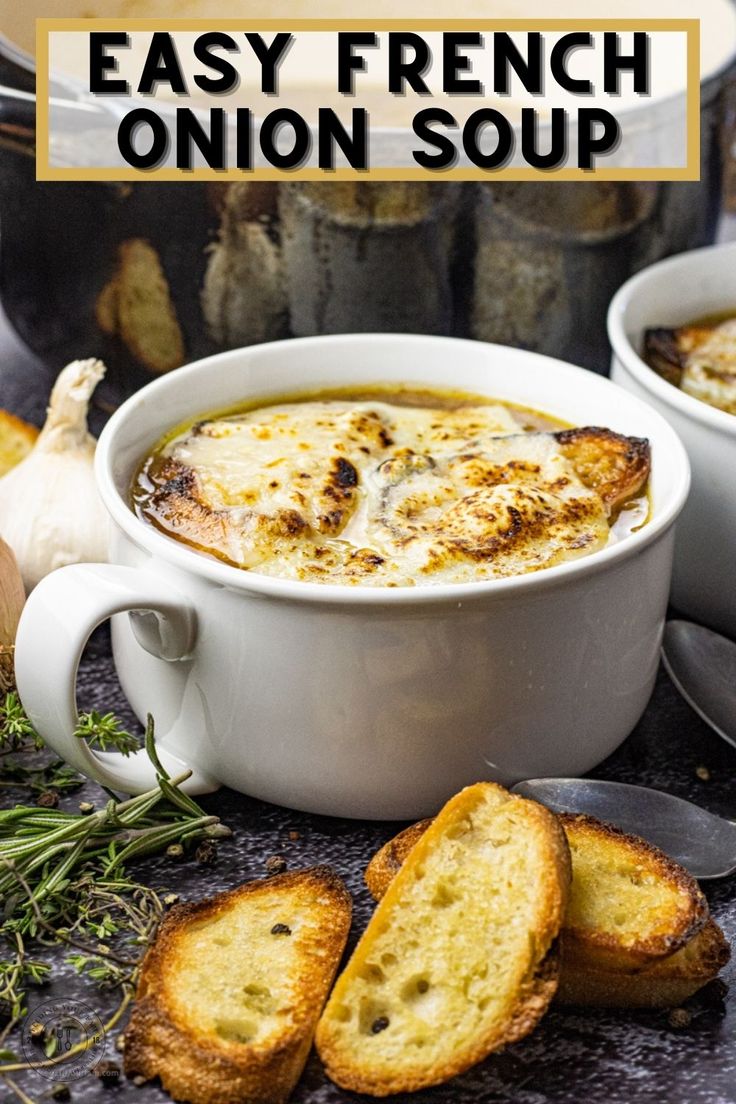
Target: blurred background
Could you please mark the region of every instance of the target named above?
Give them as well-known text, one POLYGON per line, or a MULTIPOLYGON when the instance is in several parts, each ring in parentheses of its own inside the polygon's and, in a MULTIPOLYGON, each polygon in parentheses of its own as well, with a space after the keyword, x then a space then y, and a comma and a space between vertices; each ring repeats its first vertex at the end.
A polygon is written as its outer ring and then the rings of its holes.
MULTIPOLYGON (((38 423, 52 379, 67 359, 96 355, 108 364, 108 376, 96 395, 97 424, 132 391, 155 375, 221 349, 293 336, 350 331, 394 331, 457 335, 532 349, 605 373, 610 359, 604 319, 612 294, 633 273, 661 257, 735 235, 736 183, 734 63, 736 39, 733 0, 650 0, 636 7, 636 15, 695 15, 702 19, 701 178, 698 182, 614 182, 352 183, 36 183, 34 62, 27 50, 28 20, 34 14, 98 14, 46 1, 38 12, 14 13, 0 0, 0 301, 2 305, 0 405, 38 423)), ((654 141, 658 117, 645 100, 629 122, 643 148, 654 141)), ((82 99, 79 89, 61 79, 55 93, 73 104, 82 99)), ((171 4, 159 3, 154 14, 172 15, 171 4)), ((531 0, 519 1, 516 14, 528 14, 531 0)), ((557 15, 577 14, 572 0, 557 15)), ((200 0, 181 13, 198 15, 200 0)))

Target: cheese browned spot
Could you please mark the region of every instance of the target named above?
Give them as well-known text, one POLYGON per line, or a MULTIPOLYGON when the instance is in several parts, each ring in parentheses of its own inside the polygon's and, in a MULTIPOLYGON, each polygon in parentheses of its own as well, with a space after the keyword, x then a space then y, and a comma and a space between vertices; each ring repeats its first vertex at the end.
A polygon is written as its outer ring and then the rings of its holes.
POLYGON ((170 442, 144 467, 146 492, 135 495, 140 515, 172 536, 232 564, 276 576, 313 581, 393 586, 488 579, 534 571, 595 551, 609 542, 610 522, 624 502, 643 492, 648 475, 648 443, 600 429, 524 433, 508 408, 491 404, 448 409, 408 407, 388 403, 317 400, 272 406, 234 416, 202 421, 170 442))
POLYGON ((715 323, 697 323, 673 329, 658 328, 646 331, 644 341, 645 358, 651 367, 670 382, 695 398, 732 414, 736 414, 736 318, 732 317, 715 323))

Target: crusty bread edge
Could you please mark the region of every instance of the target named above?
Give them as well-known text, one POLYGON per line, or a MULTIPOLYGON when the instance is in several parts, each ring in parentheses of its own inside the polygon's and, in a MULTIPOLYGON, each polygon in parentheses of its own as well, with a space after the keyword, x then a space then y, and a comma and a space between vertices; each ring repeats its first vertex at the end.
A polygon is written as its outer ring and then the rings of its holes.
POLYGON ((391 838, 373 855, 364 872, 364 880, 373 898, 378 901, 383 897, 391 882, 400 869, 411 850, 432 823, 432 819, 428 818, 409 825, 391 838))
MULTIPOLYGON (((616 939, 601 933, 594 933, 564 923, 561 935, 561 952, 563 971, 568 962, 577 962, 580 968, 604 970, 608 972, 635 972, 654 962, 668 957, 691 940, 704 927, 709 915, 707 903, 695 879, 682 867, 655 846, 612 825, 586 814, 558 814, 564 829, 580 826, 627 849, 649 865, 655 865, 662 877, 685 891, 689 896, 692 906, 686 923, 665 936, 654 939, 643 939, 624 949, 616 939)), ((411 850, 432 821, 424 820, 408 826, 387 842, 371 859, 365 871, 365 881, 373 897, 380 900, 411 850)))
POLYGON ((124 1036, 124 1065, 127 1075, 138 1074, 147 1080, 159 1076, 162 1086, 173 1098, 200 1104, 226 1104, 243 1099, 252 1104, 281 1104, 286 1101, 300 1075, 311 1047, 314 1027, 337 970, 350 927, 353 902, 343 882, 330 867, 321 866, 252 881, 201 901, 174 906, 161 924, 156 938, 144 957, 139 978, 136 1003, 124 1036), (214 1048, 181 1029, 171 1018, 158 981, 163 977, 166 960, 173 951, 180 933, 192 923, 227 911, 233 901, 273 890, 286 893, 310 887, 333 895, 336 924, 325 936, 325 948, 332 951, 332 965, 309 1002, 309 1014, 305 1018, 305 1031, 300 1025, 283 1036, 278 1045, 258 1053, 241 1054, 239 1044, 214 1048))
POLYGON ((516 996, 516 1002, 503 1031, 493 1030, 457 1055, 440 1070, 409 1076, 405 1074, 391 1074, 385 1077, 365 1076, 361 1070, 344 1064, 332 1050, 329 1025, 324 1013, 317 1028, 315 1045, 329 1077, 342 1088, 381 1097, 400 1092, 410 1092, 442 1083, 463 1072, 493 1052, 524 1037, 533 1030, 547 1010, 557 988, 559 969, 555 944, 567 903, 571 878, 570 854, 564 832, 555 815, 538 803, 509 793, 495 783, 482 782, 466 788, 452 798, 423 832, 387 888, 347 966, 337 981, 325 1011, 334 1000, 339 1000, 352 966, 360 963, 370 945, 372 929, 381 924, 413 875, 413 868, 424 861, 427 853, 456 816, 464 814, 468 801, 479 787, 492 787, 505 795, 509 802, 523 804, 526 813, 544 828, 549 854, 545 866, 546 876, 538 887, 539 912, 544 924, 529 943, 536 954, 516 996))
MULTIPOLYGON (((118 265, 113 279, 116 286, 116 331, 134 358, 150 372, 157 375, 164 374, 183 365, 186 355, 184 339, 168 279, 159 252, 148 239, 139 237, 123 240, 118 247, 118 265), (139 285, 133 282, 131 276, 131 259, 139 249, 145 249, 151 272, 160 287, 161 299, 160 319, 164 320, 170 332, 170 346, 165 359, 152 358, 134 318, 135 311, 130 304, 140 290, 139 285)), ((106 302, 97 305, 104 312, 106 302)))
POLYGON ((556 1001, 561 1004, 599 1007, 660 1008, 677 1006, 687 1000, 717 976, 730 957, 730 946, 719 926, 711 917, 692 941, 700 944, 695 962, 684 962, 678 953, 657 962, 652 966, 633 974, 595 970, 578 963, 566 963, 561 972, 556 1001))
POLYGON ((27 442, 29 449, 33 447, 39 435, 39 429, 6 409, 0 408, 0 431, 3 425, 7 426, 14 435, 21 437, 27 442))
POLYGON ((625 949, 616 938, 604 932, 585 929, 565 921, 561 940, 562 964, 583 959, 586 966, 619 972, 633 972, 660 959, 668 957, 686 944, 704 927, 709 915, 707 902, 695 878, 656 846, 611 824, 585 814, 561 813, 559 819, 565 831, 577 829, 589 832, 601 840, 625 847, 630 854, 651 868, 655 868, 663 880, 676 887, 686 895, 690 905, 681 923, 666 934, 637 940, 625 949))

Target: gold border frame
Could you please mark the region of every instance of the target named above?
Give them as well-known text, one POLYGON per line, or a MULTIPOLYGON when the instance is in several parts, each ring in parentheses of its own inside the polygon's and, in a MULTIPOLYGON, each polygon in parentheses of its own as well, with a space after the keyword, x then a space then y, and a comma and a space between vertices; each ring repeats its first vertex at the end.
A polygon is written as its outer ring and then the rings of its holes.
POLYGON ((583 181, 696 181, 700 179, 700 25, 699 19, 570 19, 448 20, 428 19, 322 20, 318 19, 272 20, 225 19, 211 20, 181 19, 44 19, 36 19, 37 114, 36 179, 40 181, 175 181, 278 180, 328 181, 357 180, 393 181, 498 180, 521 181, 544 180, 583 181), (248 171, 232 168, 218 170, 207 168, 184 170, 167 168, 147 171, 130 168, 53 168, 49 163, 49 32, 57 31, 130 30, 200 31, 209 30, 237 31, 246 28, 255 31, 423 30, 430 31, 476 30, 481 31, 665 31, 685 32, 687 39, 687 158, 685 166, 669 168, 658 167, 544 170, 520 167, 495 170, 464 168, 434 171, 421 168, 371 168, 364 171, 348 168, 325 170, 312 168, 287 172, 270 167, 248 171))

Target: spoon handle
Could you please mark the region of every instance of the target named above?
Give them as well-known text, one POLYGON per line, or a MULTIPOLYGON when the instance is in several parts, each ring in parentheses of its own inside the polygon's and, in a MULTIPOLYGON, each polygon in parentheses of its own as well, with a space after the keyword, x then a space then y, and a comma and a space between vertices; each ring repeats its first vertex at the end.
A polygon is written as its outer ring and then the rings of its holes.
POLYGON ((736 822, 715 815, 690 802, 667 793, 645 787, 602 780, 564 778, 529 779, 512 787, 512 792, 534 799, 557 813, 584 813, 607 822, 658 847, 700 879, 723 877, 736 870, 736 822))

